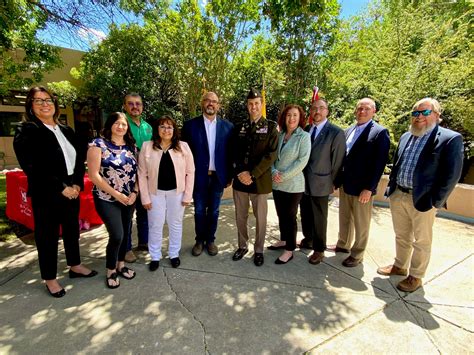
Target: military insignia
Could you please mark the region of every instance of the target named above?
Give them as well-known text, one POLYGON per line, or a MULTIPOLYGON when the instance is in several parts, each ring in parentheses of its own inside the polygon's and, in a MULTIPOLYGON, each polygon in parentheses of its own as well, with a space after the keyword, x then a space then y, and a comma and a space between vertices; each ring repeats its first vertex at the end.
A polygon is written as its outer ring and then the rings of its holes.
POLYGON ((261 128, 260 128, 255 132, 259 134, 264 134, 268 133, 268 127, 263 127, 261 128))

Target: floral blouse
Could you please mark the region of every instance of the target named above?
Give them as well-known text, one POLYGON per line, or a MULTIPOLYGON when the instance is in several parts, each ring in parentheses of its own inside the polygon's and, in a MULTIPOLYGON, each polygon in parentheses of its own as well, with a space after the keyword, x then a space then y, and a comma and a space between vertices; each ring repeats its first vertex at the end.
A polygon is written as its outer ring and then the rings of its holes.
MULTIPOLYGON (((102 138, 95 138, 89 145, 89 147, 98 147, 102 150, 101 159, 100 174, 107 182, 111 186, 116 190, 128 196, 134 190, 137 179, 137 169, 138 165, 137 160, 137 153, 136 146, 132 149, 127 146, 118 146, 107 140, 102 138)), ((112 196, 105 192, 94 186, 93 191, 94 195, 103 200, 113 202, 116 200, 112 196)))

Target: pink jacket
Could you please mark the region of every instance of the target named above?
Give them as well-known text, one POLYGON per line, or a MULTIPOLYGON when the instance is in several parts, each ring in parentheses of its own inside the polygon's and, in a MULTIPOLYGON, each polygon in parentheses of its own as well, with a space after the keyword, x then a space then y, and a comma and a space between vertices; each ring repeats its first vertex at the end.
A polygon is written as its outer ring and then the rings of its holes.
MULTIPOLYGON (((163 151, 153 149, 153 141, 148 141, 143 143, 142 148, 139 153, 138 179, 142 204, 151 204, 150 194, 156 195, 157 191, 159 167, 163 151)), ((191 202, 194 183, 194 175, 195 167, 192 153, 187 143, 180 141, 181 152, 171 149, 169 150, 170 156, 173 162, 176 176, 177 193, 184 192, 183 198, 183 202, 191 202)))

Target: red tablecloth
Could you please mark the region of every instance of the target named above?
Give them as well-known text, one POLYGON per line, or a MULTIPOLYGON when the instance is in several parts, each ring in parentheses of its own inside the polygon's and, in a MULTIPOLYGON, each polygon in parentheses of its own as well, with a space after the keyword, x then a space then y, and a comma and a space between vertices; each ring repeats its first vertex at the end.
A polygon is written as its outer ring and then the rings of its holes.
MULTIPOLYGON (((7 201, 6 212, 7 217, 23 225, 32 230, 34 230, 34 225, 33 214, 31 206, 31 201, 29 197, 27 197, 27 178, 23 171, 6 172, 7 201)), ((86 220, 92 225, 96 225, 103 224, 95 209, 92 193, 93 184, 86 174, 84 178, 84 191, 80 193, 80 210, 79 219, 86 220)))

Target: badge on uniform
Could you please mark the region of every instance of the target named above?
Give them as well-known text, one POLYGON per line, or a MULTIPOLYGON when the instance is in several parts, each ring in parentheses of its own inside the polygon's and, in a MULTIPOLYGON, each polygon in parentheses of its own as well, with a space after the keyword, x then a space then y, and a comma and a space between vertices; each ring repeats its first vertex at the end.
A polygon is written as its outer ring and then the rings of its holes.
POLYGON ((268 133, 268 127, 263 127, 261 128, 260 128, 255 132, 259 134, 264 134, 268 133))

